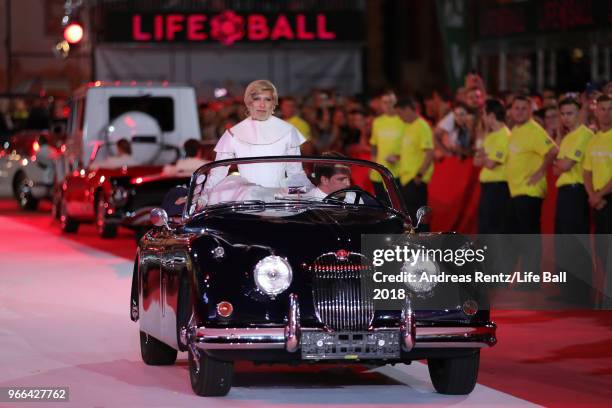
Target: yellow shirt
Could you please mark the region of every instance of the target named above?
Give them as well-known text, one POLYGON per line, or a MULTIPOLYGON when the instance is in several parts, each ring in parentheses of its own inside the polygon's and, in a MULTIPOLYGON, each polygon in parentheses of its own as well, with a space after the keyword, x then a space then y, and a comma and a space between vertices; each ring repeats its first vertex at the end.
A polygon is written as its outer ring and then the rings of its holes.
POLYGON ((612 177, 612 129, 605 132, 598 132, 593 136, 587 146, 583 166, 584 170, 592 171, 593 186, 594 190, 598 191, 603 189, 612 177))
MULTIPOLYGON (((393 173, 394 177, 399 177, 399 162, 394 163, 390 163, 385 159, 390 155, 400 155, 402 136, 405 124, 398 115, 391 116, 383 114, 374 119, 372 126, 372 132, 370 144, 377 147, 377 151, 376 162, 385 166, 393 173)), ((370 175, 371 180, 377 182, 381 182, 381 176, 373 170, 370 175)))
MULTIPOLYGON (((428 123, 420 117, 411 123, 405 125, 403 133, 400 155, 399 171, 401 184, 405 185, 415 178, 425 159, 426 154, 426 150, 433 150, 433 140, 432 131, 428 123)), ((433 161, 423 175, 423 180, 426 184, 431 180, 433 169, 433 161)))
POLYGON ((542 165, 545 157, 549 150, 555 146, 554 142, 548 135, 544 129, 532 119, 531 119, 524 124, 516 126, 512 129, 508 150, 507 173, 509 189, 512 197, 524 195, 541 198, 545 197, 547 188, 546 177, 542 177, 536 184, 530 185, 527 184, 529 179, 542 165))
POLYGON ((309 124, 304 120, 295 114, 293 117, 287 119, 286 121, 291 124, 298 129, 299 132, 303 135, 306 140, 310 140, 311 138, 311 130, 309 124))
POLYGON ((561 174, 556 183, 557 187, 571 184, 584 183, 583 178, 583 163, 587 144, 593 135, 592 131, 584 125, 580 126, 565 136, 560 144, 557 159, 569 159, 575 162, 571 169, 561 174))
POLYGON ((509 141, 511 132, 505 125, 503 127, 486 135, 483 142, 483 147, 486 158, 500 164, 491 169, 484 167, 481 170, 479 178, 481 182, 503 182, 507 181, 506 166, 509 141))

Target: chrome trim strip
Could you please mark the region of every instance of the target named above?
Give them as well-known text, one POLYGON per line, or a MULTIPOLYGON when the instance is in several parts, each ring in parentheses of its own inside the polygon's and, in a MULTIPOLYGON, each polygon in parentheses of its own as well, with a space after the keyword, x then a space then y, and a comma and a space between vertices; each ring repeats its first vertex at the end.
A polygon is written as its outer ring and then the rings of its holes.
POLYGON ((409 352, 414 348, 416 339, 416 320, 414 314, 414 312, 411 307, 411 303, 410 299, 406 299, 405 305, 402 311, 400 330, 401 346, 404 351, 409 352))
POLYGON ((196 329, 196 338, 217 339, 228 339, 234 341, 238 341, 241 339, 253 339, 268 338, 281 339, 284 343, 284 332, 285 328, 280 327, 276 328, 210 328, 200 327, 196 329))
POLYGON ((475 348, 482 348, 491 346, 491 344, 484 342, 455 342, 449 341, 447 342, 426 342, 418 343, 417 341, 415 348, 475 348))
POLYGON ((458 348, 481 347, 492 346, 497 343, 496 332, 496 326, 493 322, 485 326, 477 327, 417 327, 415 348, 424 348, 428 347, 435 348, 458 348))
POLYGON ((199 327, 195 332, 195 343, 198 348, 203 349, 278 349, 285 348, 286 340, 285 342, 284 328, 233 328, 219 329, 199 327))
POLYGON ((471 335, 495 334, 496 325, 490 323, 489 325, 477 327, 417 327, 417 339, 424 336, 431 337, 458 336, 468 337, 471 335))
POLYGON ((286 351, 294 353, 299 347, 299 304, 297 295, 293 293, 289 295, 289 306, 288 323, 284 330, 284 337, 286 341, 286 351))
POLYGON ((246 349, 250 350, 261 349, 285 349, 285 343, 221 343, 196 343, 196 347, 200 349, 211 350, 217 349, 218 350, 235 350, 246 349))

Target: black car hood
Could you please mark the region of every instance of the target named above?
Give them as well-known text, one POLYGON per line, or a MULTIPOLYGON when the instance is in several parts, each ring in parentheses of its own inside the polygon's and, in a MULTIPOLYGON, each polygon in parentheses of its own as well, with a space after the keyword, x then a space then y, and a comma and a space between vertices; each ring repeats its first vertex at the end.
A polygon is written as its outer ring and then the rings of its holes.
POLYGON ((379 208, 317 206, 298 210, 276 209, 267 209, 263 211, 236 211, 216 212, 194 220, 188 224, 187 228, 205 229, 212 234, 217 236, 231 245, 237 244, 267 246, 284 255, 300 253, 302 259, 330 251, 341 249, 360 251, 361 234, 399 234, 404 232, 404 220, 398 214, 379 208))

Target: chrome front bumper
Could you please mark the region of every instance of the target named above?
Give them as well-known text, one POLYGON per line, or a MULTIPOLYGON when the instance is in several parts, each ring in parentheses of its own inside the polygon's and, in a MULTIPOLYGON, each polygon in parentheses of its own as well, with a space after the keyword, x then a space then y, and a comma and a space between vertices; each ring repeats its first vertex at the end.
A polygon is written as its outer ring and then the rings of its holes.
MULTIPOLYGON (((299 349, 300 339, 300 334, 305 331, 316 331, 323 332, 323 329, 299 327, 299 307, 297 295, 291 293, 290 298, 288 323, 285 327, 267 328, 219 328, 191 327, 188 341, 196 347, 205 350, 278 349, 283 349, 292 353, 299 349)), ((400 337, 402 351, 408 352, 415 348, 480 348, 492 346, 497 342, 496 335, 496 324, 490 323, 484 326, 470 327, 445 327, 441 326, 417 327, 413 311, 408 303, 402 312, 402 321, 399 328, 376 328, 372 331, 382 331, 397 330, 400 337)))

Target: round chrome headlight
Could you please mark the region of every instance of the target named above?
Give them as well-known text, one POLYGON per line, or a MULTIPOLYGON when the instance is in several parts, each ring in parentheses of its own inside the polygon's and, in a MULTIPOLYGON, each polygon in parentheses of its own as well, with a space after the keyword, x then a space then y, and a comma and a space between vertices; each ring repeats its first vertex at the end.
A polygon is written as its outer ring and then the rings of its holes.
POLYGON ((412 276, 413 278, 405 281, 407 286, 413 291, 420 294, 423 294, 431 291, 437 284, 436 278, 440 271, 437 263, 429 259, 418 259, 415 263, 413 259, 408 259, 403 265, 401 271, 404 276, 412 276))
POLYGON ((259 290, 265 294, 270 296, 274 296, 283 292, 289 287, 292 281, 292 270, 287 260, 278 256, 267 256, 259 261, 254 268, 254 280, 259 290))

